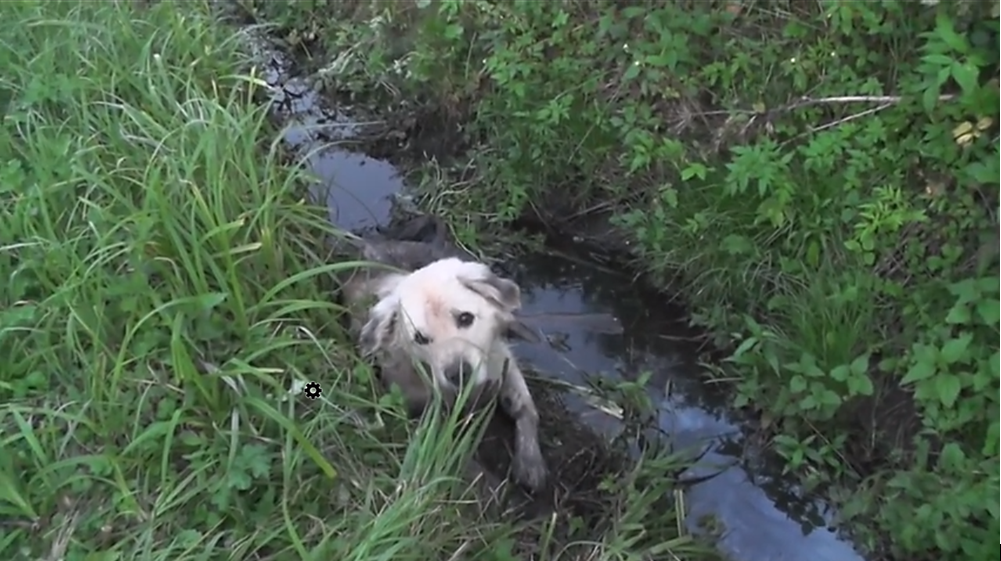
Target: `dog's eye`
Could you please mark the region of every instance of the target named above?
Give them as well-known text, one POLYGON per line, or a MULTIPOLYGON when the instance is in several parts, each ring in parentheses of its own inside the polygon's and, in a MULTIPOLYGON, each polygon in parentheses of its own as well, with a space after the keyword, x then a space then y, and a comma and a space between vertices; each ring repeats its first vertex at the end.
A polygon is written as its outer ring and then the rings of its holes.
POLYGON ((468 312, 462 312, 456 316, 456 320, 458 327, 463 328, 467 328, 473 324, 475 317, 472 313, 468 312))
POLYGON ((414 342, 419 345, 426 345, 430 343, 430 339, 425 335, 419 331, 414 334, 414 342))

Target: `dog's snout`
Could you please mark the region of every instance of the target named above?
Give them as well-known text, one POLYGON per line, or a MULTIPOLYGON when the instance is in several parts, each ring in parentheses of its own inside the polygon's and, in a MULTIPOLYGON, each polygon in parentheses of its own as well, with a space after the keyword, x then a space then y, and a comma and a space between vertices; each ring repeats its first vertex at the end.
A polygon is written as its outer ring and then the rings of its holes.
POLYGON ((466 360, 458 360, 445 369, 445 374, 447 378, 454 386, 458 387, 462 386, 467 379, 472 375, 473 369, 471 365, 466 360))

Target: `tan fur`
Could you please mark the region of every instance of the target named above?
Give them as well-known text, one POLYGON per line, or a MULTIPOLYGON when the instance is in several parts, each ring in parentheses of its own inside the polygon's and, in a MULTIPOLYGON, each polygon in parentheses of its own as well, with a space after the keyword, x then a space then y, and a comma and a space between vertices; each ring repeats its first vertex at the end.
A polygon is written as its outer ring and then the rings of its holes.
POLYGON ((350 312, 352 328, 364 355, 374 357, 379 364, 384 384, 397 386, 404 394, 411 414, 419 414, 430 401, 432 389, 438 389, 446 403, 453 404, 463 384, 472 384, 469 406, 475 409, 499 397, 502 409, 515 421, 517 434, 514 461, 515 478, 535 492, 545 484, 547 471, 538 443, 538 414, 522 373, 503 335, 514 320, 513 312, 520 307, 520 290, 514 282, 494 275, 485 264, 448 258, 438 260, 409 274, 397 273, 376 268, 356 271, 342 286, 342 293, 350 312), (456 374, 458 364, 464 364, 463 375, 456 374), (428 382, 421 374, 420 366, 427 370, 428 382), (467 326, 462 322, 473 318, 467 326))

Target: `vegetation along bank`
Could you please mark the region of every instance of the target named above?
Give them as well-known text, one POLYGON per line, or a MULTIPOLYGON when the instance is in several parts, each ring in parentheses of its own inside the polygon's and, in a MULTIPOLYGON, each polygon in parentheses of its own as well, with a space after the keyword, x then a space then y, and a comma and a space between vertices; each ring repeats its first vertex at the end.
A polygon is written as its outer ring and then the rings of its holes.
POLYGON ((816 2, 688 1, 647 4, 599 0, 572 2, 415 1, 411 2, 317 2, 252 2, 248 9, 279 26, 287 43, 307 56, 333 96, 351 96, 379 108, 392 107, 415 145, 426 134, 449 140, 419 156, 425 207, 448 215, 453 227, 470 241, 493 228, 526 225, 612 244, 604 230, 629 243, 633 265, 681 293, 727 357, 706 379, 730 385, 737 404, 755 413, 790 472, 836 499, 863 546, 895 558, 980 560, 994 555, 993 536, 998 532, 999 362, 998 183, 998 2, 816 2))

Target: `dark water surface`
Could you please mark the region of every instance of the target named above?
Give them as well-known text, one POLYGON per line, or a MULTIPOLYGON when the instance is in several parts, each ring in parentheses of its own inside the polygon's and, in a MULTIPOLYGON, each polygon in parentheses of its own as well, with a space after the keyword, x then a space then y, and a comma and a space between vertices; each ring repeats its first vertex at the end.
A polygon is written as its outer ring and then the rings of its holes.
MULTIPOLYGON (((759 455, 745 450, 740 424, 706 388, 693 358, 692 342, 686 341, 686 318, 661 295, 644 292, 631 278, 588 262, 586 254, 574 256, 533 255, 509 267, 523 289, 525 314, 600 312, 611 313, 623 323, 624 331, 616 335, 593 331, 591 326, 568 321, 532 323, 560 341, 560 351, 547 343, 516 345, 519 358, 537 369, 577 386, 587 386, 587 379, 635 380, 642 372, 651 373, 647 388, 658 409, 659 426, 674 449, 709 450, 684 477, 723 472, 685 492, 690 524, 710 515, 725 529, 718 548, 734 561, 863 561, 852 545, 824 526, 831 517, 827 506, 799 496, 789 483, 782 480, 780 467, 764 465, 759 455)), ((358 125, 341 115, 324 111, 318 98, 304 81, 284 75, 287 68, 276 53, 261 52, 272 63, 269 83, 274 84, 277 110, 288 124, 283 138, 306 157, 312 171, 322 179, 332 220, 342 228, 353 230, 384 224, 390 215, 392 196, 405 188, 394 166, 347 150, 358 125)), ((567 404, 588 426, 611 436, 623 429, 617 416, 574 394, 568 394, 567 404)))

